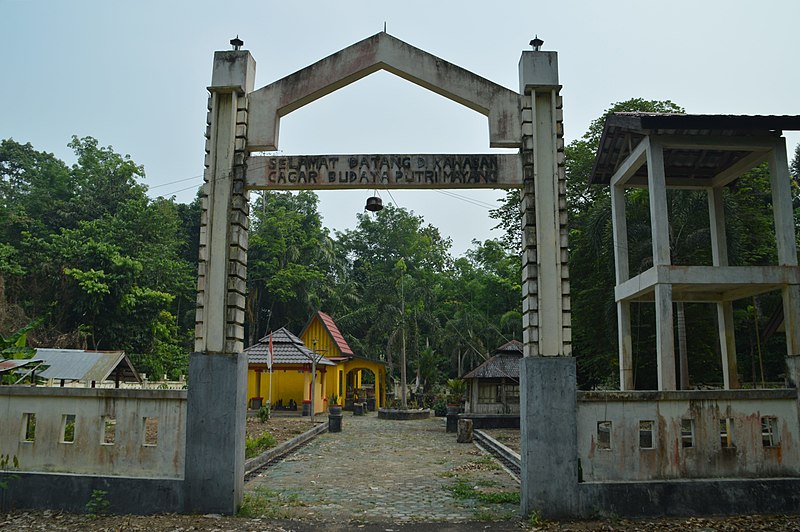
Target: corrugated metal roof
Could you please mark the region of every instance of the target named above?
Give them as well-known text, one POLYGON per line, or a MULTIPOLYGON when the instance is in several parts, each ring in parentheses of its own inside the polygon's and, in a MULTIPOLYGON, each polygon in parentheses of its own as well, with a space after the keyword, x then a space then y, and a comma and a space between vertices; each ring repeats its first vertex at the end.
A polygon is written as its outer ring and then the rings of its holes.
POLYGON ((31 360, 40 362, 49 367, 37 374, 44 378, 62 380, 93 381, 100 382, 109 379, 118 367, 119 367, 121 380, 128 382, 142 382, 138 374, 123 351, 90 351, 70 349, 53 349, 39 348, 31 360))
MULTIPOLYGON (((743 137, 778 138, 783 130, 800 130, 800 116, 754 115, 711 115, 660 113, 612 113, 606 118, 589 183, 607 185, 617 169, 634 148, 648 135, 671 135, 689 138, 694 137, 743 137)), ((696 148, 664 148, 665 173, 668 179, 691 180, 699 185, 736 164, 751 153, 745 149, 739 150, 708 148, 701 145, 696 148)), ((645 163, 632 175, 632 181, 646 179, 647 167, 645 163)))
POLYGON ((468 379, 503 378, 519 379, 519 363, 522 357, 521 351, 516 354, 506 352, 495 355, 473 370, 466 374, 463 378, 468 379))
POLYGON ((32 363, 35 361, 28 359, 22 359, 18 360, 14 359, 0 361, 0 373, 6 372, 32 363))
MULTIPOLYGON (((311 363, 311 358, 317 356, 313 351, 304 345, 303 341, 283 327, 272 332, 274 364, 303 365, 311 363)), ((244 352, 248 357, 248 364, 268 364, 269 352, 269 333, 255 344, 246 348, 244 352)), ((335 366, 335 364, 323 356, 316 364, 320 365, 335 366)))

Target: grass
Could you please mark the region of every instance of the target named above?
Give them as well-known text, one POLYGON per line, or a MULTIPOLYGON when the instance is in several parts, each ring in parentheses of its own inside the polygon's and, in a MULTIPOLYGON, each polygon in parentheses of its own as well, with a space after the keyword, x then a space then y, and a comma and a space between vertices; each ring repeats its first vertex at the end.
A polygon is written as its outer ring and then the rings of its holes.
POLYGON ((473 499, 484 503, 493 504, 520 504, 520 493, 517 491, 504 491, 486 492, 477 490, 477 488, 464 480, 459 479, 452 485, 448 487, 454 498, 458 500, 473 499))
POLYGON ((248 459, 258 455, 270 448, 275 446, 277 442, 274 436, 268 432, 264 432, 259 436, 255 438, 247 438, 245 443, 246 447, 245 452, 245 458, 248 459))
POLYGON ((290 508, 306 506, 297 493, 285 494, 280 492, 259 487, 252 493, 245 492, 243 502, 237 513, 237 516, 248 518, 262 517, 273 518, 291 518, 290 508))

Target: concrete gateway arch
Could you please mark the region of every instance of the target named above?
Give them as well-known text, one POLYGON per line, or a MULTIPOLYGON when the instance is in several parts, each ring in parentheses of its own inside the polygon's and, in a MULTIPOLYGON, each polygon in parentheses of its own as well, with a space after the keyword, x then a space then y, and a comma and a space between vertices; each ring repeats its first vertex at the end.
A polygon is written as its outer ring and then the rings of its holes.
POLYGON ((524 359, 522 369, 522 511, 526 514, 537 508, 549 508, 552 514, 570 514, 575 507, 578 476, 575 418, 575 366, 571 348, 563 131, 556 52, 523 51, 519 62, 520 92, 510 90, 381 32, 255 91, 255 61, 246 49, 215 52, 208 112, 200 242, 195 350, 190 359, 185 480, 186 511, 234 512, 241 501, 243 489, 245 398, 247 361, 243 352, 248 234, 248 191, 253 189, 398 188, 517 188, 522 189, 524 333, 524 359), (258 157, 250 153, 277 149, 280 119, 296 109, 379 70, 385 70, 487 116, 491 147, 519 147, 518 154, 382 154, 258 157))

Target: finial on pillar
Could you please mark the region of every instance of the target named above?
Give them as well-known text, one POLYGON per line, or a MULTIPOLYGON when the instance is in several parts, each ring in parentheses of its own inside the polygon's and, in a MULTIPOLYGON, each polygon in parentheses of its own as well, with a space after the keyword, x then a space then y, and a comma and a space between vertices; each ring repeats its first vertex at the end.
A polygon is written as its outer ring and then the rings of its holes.
POLYGON ((529 44, 532 46, 534 51, 540 51, 541 46, 545 43, 544 42, 543 40, 538 38, 538 33, 533 40, 531 40, 529 44))
POLYGON ((385 20, 384 23, 383 32, 386 33, 387 29, 387 24, 385 20))
POLYGON ((239 40, 238 33, 235 38, 230 40, 230 43, 235 51, 239 51, 244 44, 244 41, 240 39, 239 40))

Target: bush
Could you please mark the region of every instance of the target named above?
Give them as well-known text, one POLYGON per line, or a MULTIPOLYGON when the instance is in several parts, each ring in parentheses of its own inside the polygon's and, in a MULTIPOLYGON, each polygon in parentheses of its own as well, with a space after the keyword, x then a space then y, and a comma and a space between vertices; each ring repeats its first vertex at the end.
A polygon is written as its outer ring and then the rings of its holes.
POLYGON ((446 415, 447 411, 447 402, 443 396, 437 396, 436 400, 433 403, 433 408, 435 416, 441 417, 446 415))
POLYGON ((259 409, 257 414, 261 422, 264 423, 268 421, 270 417, 270 407, 269 403, 268 403, 264 405, 259 409))
POLYGON ((277 442, 274 436, 267 432, 265 432, 255 438, 247 438, 246 441, 245 458, 248 459, 260 454, 269 448, 275 446, 277 442))

